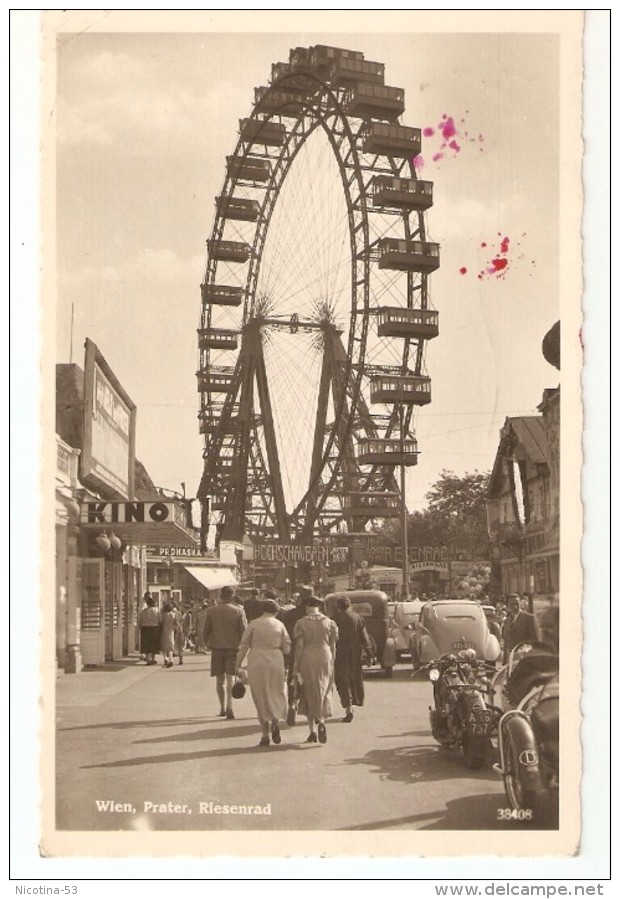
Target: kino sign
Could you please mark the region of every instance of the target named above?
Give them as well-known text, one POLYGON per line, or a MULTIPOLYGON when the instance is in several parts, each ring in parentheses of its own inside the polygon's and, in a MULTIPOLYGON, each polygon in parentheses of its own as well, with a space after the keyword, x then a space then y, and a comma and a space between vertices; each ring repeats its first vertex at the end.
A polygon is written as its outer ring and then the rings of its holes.
POLYGON ((168 521, 183 525, 183 512, 175 503, 169 502, 92 502, 83 504, 81 512, 81 521, 86 524, 141 523, 149 522, 160 523, 168 521))

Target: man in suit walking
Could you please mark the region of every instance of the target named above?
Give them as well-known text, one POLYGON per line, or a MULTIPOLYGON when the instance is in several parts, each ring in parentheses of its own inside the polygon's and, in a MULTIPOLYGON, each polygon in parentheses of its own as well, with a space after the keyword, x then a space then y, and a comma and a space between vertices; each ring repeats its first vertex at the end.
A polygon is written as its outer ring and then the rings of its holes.
POLYGON ((541 640, 535 615, 522 610, 519 594, 512 594, 508 597, 507 604, 508 616, 504 622, 503 631, 503 639, 504 643, 503 656, 504 663, 507 663, 511 650, 518 644, 525 641, 534 642, 541 640))
POLYGON ((246 625, 244 609, 234 604, 234 590, 229 586, 223 586, 221 590, 218 604, 207 609, 203 631, 204 643, 211 649, 211 676, 216 678, 216 689, 220 704, 220 716, 230 720, 235 718, 232 706, 232 689, 236 666, 237 653, 246 625))

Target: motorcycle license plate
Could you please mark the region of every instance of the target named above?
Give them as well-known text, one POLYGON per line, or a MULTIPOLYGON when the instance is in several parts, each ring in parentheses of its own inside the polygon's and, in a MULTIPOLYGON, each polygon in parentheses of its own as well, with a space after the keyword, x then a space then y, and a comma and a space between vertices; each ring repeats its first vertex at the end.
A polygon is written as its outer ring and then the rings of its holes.
POLYGON ((454 641, 452 644, 452 648, 455 650, 461 650, 473 648, 474 649, 476 648, 476 644, 474 642, 462 641, 454 641))
POLYGON ((470 713, 468 721, 468 730, 472 735, 481 736, 486 736, 492 734, 492 715, 491 710, 481 710, 470 713))

